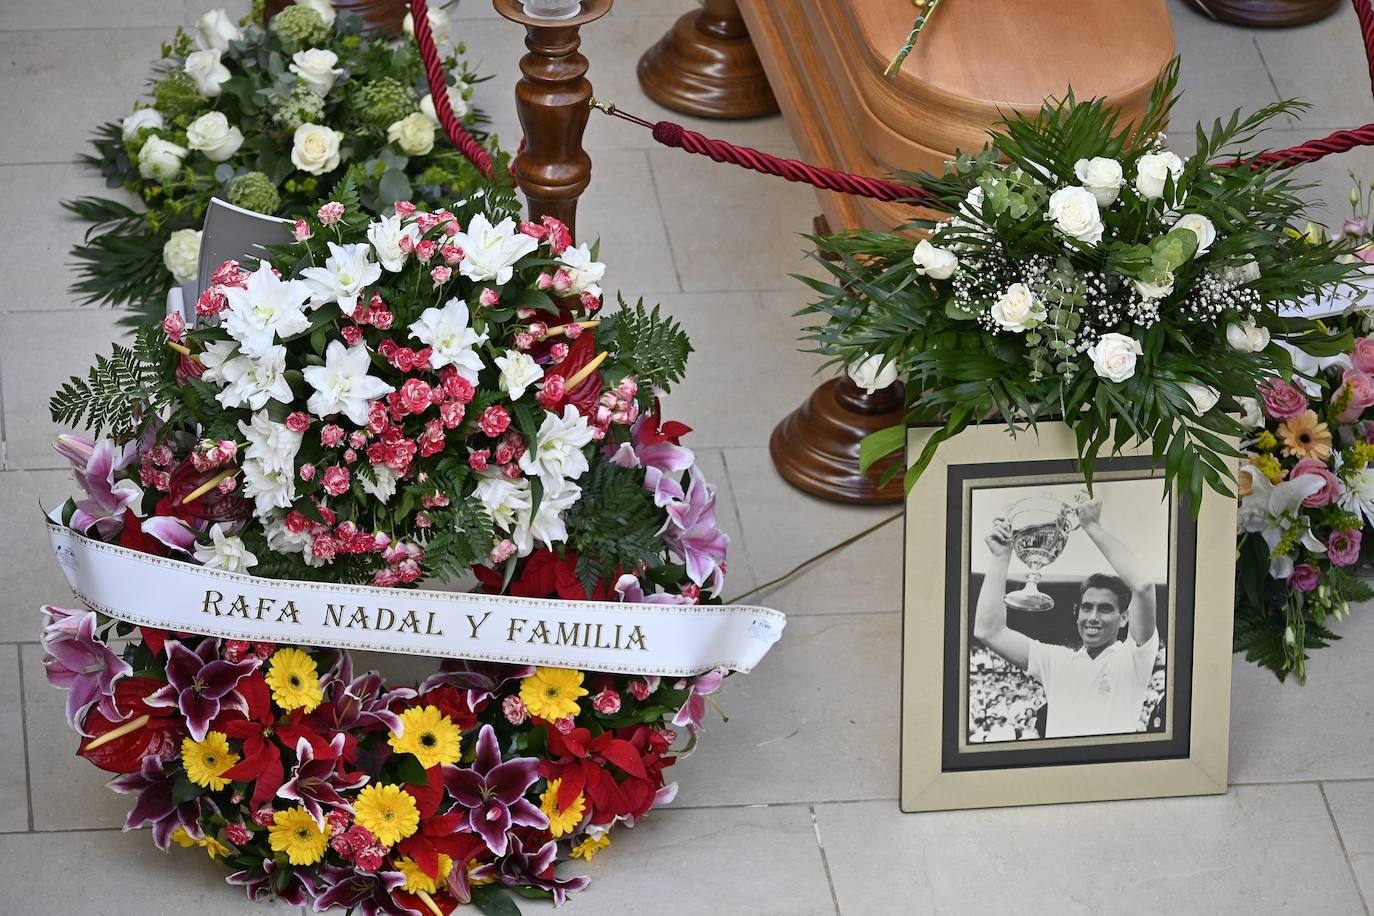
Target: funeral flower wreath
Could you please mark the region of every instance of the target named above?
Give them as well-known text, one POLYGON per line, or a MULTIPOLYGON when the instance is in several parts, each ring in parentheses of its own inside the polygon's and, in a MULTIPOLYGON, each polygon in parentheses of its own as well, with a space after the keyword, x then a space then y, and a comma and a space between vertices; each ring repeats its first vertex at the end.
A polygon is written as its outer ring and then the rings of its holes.
MULTIPOLYGON (((675 323, 638 303, 602 312, 602 263, 555 219, 518 223, 513 196, 494 188, 433 211, 400 200, 388 216, 372 217, 359 205, 360 169, 354 168, 313 217, 295 223, 295 240, 252 269, 223 263, 195 308, 197 322, 175 313, 67 384, 51 401, 55 419, 90 431, 58 440, 83 492, 60 511, 60 521, 83 537, 222 571, 274 578, 397 587, 474 572, 482 590, 512 596, 683 605, 719 603, 727 543, 714 518, 715 493, 680 440, 689 429, 661 417, 656 396, 681 378, 691 345, 675 323)), ((554 868, 568 856, 592 859, 619 823, 629 826, 676 794, 663 771, 693 747, 722 670, 681 678, 603 674, 565 668, 450 660, 417 686, 398 686, 356 668, 347 651, 206 637, 132 626, 91 611, 48 607, 42 640, 49 680, 70 691, 66 712, 84 758, 116 775, 109 786, 132 797, 126 829, 150 826, 157 846, 196 846, 225 864, 250 897, 376 914, 441 914, 472 901, 488 912, 515 912, 509 892, 561 902, 588 882, 554 868)))
MULTIPOLYGON (((94 151, 82 160, 103 175, 109 188, 122 188, 140 201, 137 209, 110 197, 86 196, 63 205, 89 227, 85 239, 72 250, 79 274, 73 290, 86 301, 130 306, 157 315, 171 286, 189 281, 196 271, 201 227, 212 196, 258 213, 295 215, 329 192, 351 164, 362 164, 357 190, 364 205, 378 211, 401 199, 436 207, 480 185, 482 179, 458 152, 444 143, 415 41, 363 35, 363 22, 353 11, 334 11, 330 0, 308 0, 288 6, 265 24, 260 0, 247 17, 235 23, 221 8, 205 13, 190 32, 179 28, 155 69, 149 94, 127 117, 100 126, 92 139, 94 151)), ((428 13, 451 83, 448 93, 453 110, 471 126, 484 120, 469 102, 476 77, 463 61, 444 10, 435 7, 428 13)))

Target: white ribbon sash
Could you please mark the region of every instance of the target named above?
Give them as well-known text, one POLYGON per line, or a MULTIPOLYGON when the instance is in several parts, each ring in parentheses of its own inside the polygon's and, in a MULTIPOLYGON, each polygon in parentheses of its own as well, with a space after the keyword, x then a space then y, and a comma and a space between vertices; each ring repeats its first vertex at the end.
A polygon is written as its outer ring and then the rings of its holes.
POLYGON ((687 606, 560 600, 269 579, 207 568, 95 541, 50 520, 49 533, 54 553, 72 590, 89 608, 132 624, 212 637, 509 663, 578 668, 623 674, 691 676, 720 667, 748 673, 780 637, 786 620, 778 611, 752 606, 687 606))

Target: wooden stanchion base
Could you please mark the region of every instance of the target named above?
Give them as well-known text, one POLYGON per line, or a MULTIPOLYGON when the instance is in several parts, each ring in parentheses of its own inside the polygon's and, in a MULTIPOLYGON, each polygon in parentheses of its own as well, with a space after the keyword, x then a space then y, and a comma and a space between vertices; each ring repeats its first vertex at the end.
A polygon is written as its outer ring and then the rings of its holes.
POLYGON ((1333 13, 1340 4, 1341 0, 1193 0, 1219 20, 1238 25, 1257 27, 1290 27, 1314 22, 1333 13))
POLYGON ((881 488, 876 481, 884 470, 902 459, 900 453, 886 458, 865 475, 859 471, 860 441, 872 432, 904 422, 904 392, 900 382, 869 396, 846 376, 823 383, 804 404, 778 424, 770 438, 770 453, 776 469, 787 482, 810 494, 833 501, 858 505, 890 504, 900 502, 903 496, 902 477, 900 473, 881 488))
POLYGON ((641 57, 637 70, 639 81, 646 94, 665 107, 701 117, 728 119, 758 117, 776 112, 778 107, 760 61, 733 0, 725 3, 709 2, 704 9, 684 14, 667 34, 641 57))

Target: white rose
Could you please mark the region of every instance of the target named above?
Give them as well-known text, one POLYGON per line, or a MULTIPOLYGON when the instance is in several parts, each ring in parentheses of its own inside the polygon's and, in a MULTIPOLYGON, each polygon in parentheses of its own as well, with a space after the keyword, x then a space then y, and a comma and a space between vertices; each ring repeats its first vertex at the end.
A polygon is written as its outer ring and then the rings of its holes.
POLYGON ((222 52, 218 49, 213 48, 193 52, 187 56, 184 66, 185 72, 194 80, 200 93, 208 98, 214 98, 221 94, 221 85, 230 78, 230 73, 221 61, 222 52))
POLYGON ((433 149, 435 134, 435 122, 422 113, 415 112, 389 125, 387 132, 388 141, 395 143, 401 151, 409 155, 421 156, 426 155, 433 149))
MULTIPOLYGON (((450 105, 455 117, 461 120, 468 114, 470 107, 464 95, 463 86, 450 86, 447 93, 450 105)), ((432 94, 426 93, 420 103, 420 111, 437 126, 439 122, 432 94)))
POLYGON ((1137 163, 1135 187, 1140 196, 1147 200, 1157 199, 1163 195, 1166 182, 1171 174, 1176 182, 1183 170, 1183 160, 1170 150, 1156 153, 1148 153, 1141 156, 1137 163))
POLYGON ((1201 415, 1206 413, 1216 405, 1219 399, 1219 391, 1213 387, 1197 383, 1185 382, 1180 385, 1193 401, 1193 407, 1196 414, 1201 415))
POLYGON ((191 229, 182 229, 173 232, 164 246, 162 254, 164 264, 173 276, 177 283, 186 283, 195 278, 198 272, 202 231, 191 229))
POLYGON ((1140 343, 1131 337, 1119 333, 1111 332, 1103 335, 1085 352, 1093 361, 1094 369, 1099 376, 1114 382, 1125 382, 1134 375, 1138 357, 1143 354, 1140 343))
POLYGON ((1148 300, 1156 300, 1165 298, 1173 292, 1175 279, 1170 272, 1165 280, 1158 283, 1134 279, 1130 279, 1130 283, 1142 297, 1148 300))
POLYGON ((1091 159, 1080 159, 1075 163, 1074 170, 1076 176, 1082 184, 1094 197, 1100 207, 1106 207, 1116 200, 1120 190, 1125 184, 1122 167, 1118 161, 1110 158, 1095 157, 1091 159))
POLYGON ((189 151, 185 148, 155 136, 149 137, 139 152, 138 157, 139 172, 142 178, 164 182, 174 179, 180 173, 182 161, 189 151))
POLYGON ((240 147, 244 141, 244 136, 238 127, 229 125, 227 118, 222 112, 211 111, 194 120, 186 129, 188 145, 191 149, 200 151, 212 162, 222 162, 230 158, 240 147))
POLYGON ((298 169, 316 175, 324 174, 338 167, 340 160, 340 145, 344 134, 330 128, 314 124, 303 124, 295 130, 291 155, 292 162, 298 169))
POLYGON ((1045 307, 1026 284, 1015 283, 1010 285, 1004 294, 995 301, 991 309, 991 314, 995 322, 1004 329, 1017 333, 1023 333, 1031 323, 1044 321, 1047 313, 1045 307))
POLYGON ((196 24, 197 44, 203 49, 227 50, 231 42, 241 40, 243 33, 223 9, 214 9, 204 14, 196 24))
POLYGON ((164 126, 164 119, 160 112, 151 108, 145 108, 137 110, 122 120, 122 136, 125 141, 133 140, 141 129, 161 130, 164 126))
POLYGON ((1097 199, 1092 192, 1082 187, 1065 187, 1054 192, 1049 199, 1047 213, 1054 221, 1057 228, 1062 234, 1094 246, 1100 242, 1105 228, 1100 216, 1097 199))
POLYGON ((896 361, 889 361, 884 365, 884 355, 872 355, 866 353, 863 358, 848 367, 846 371, 850 379, 870 395, 891 385, 897 381, 898 371, 896 361))
MULTIPOLYGON (((451 27, 448 14, 440 7, 436 5, 428 7, 428 19, 433 38, 436 44, 440 46, 445 46, 449 44, 451 36, 451 27)), ((414 40, 414 21, 412 13, 408 11, 403 18, 403 29, 406 35, 414 40)))
POLYGON ((298 75, 312 93, 322 98, 326 96, 333 87, 336 80, 344 71, 335 67, 338 62, 337 54, 333 51, 311 48, 294 53, 290 67, 290 71, 298 75))
POLYGON ((1253 319, 1246 319, 1242 324, 1230 323, 1226 329, 1226 337, 1229 345, 1235 350, 1242 352, 1259 352, 1265 349, 1270 341, 1270 333, 1267 328, 1256 325, 1253 319))
POLYGON ((313 10, 319 14, 325 25, 330 26, 334 23, 336 16, 336 12, 333 7, 332 0, 297 0, 296 5, 308 8, 313 10))
POLYGON ((964 202, 960 208, 960 213, 965 216, 974 218, 981 217, 981 212, 984 199, 984 189, 980 186, 974 186, 967 194, 964 202))
POLYGON ((1242 412, 1238 422, 1247 429, 1259 429, 1265 427, 1265 421, 1259 399, 1249 397, 1237 397, 1236 401, 1242 412))
POLYGON ((950 251, 933 245, 927 240, 923 239, 917 244, 913 253, 913 263, 919 268, 918 272, 924 274, 934 280, 944 280, 952 276, 958 266, 958 258, 950 251))
POLYGON ((1198 214, 1183 214, 1174 223, 1174 228, 1183 228, 1192 231, 1197 239, 1197 249, 1194 256, 1200 256, 1206 253, 1216 238, 1216 231, 1211 221, 1205 216, 1198 214))

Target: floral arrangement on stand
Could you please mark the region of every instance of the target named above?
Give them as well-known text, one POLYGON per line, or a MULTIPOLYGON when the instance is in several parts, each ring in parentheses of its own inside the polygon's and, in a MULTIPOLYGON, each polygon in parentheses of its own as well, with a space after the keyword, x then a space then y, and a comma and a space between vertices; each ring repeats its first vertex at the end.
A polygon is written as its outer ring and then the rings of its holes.
MULTIPOLYGON (((432 212, 398 201, 391 216, 371 218, 359 202, 364 169, 354 165, 331 199, 295 225, 295 239, 252 270, 225 262, 198 304, 199 328, 173 315, 63 387, 51 404, 57 422, 86 426, 92 436, 59 439, 83 492, 61 510, 62 523, 90 538, 218 570, 393 587, 475 573, 482 589, 503 595, 687 605, 719 602, 728 539, 714 524, 714 493, 680 439, 689 429, 661 418, 657 396, 682 377, 690 344, 676 324, 639 304, 601 313, 602 264, 555 219, 517 224, 514 197, 493 189, 432 212)), ((677 679, 453 660, 418 685, 397 686, 355 668, 348 652, 136 629, 95 612, 47 608, 43 638, 49 680, 69 690, 67 712, 83 757, 118 776, 109 785, 134 799, 125 829, 150 826, 157 846, 197 846, 226 865, 250 897, 376 914, 442 914, 472 900, 488 913, 517 912, 509 893, 561 902, 588 881, 554 869, 569 856, 592 859, 619 822, 629 826, 676 794, 663 771, 693 747, 722 672, 677 679)))
MULTIPOLYGON (((819 351, 846 367, 877 357, 881 365, 895 365, 910 394, 907 423, 942 426, 908 471, 908 483, 921 473, 942 441, 989 416, 1003 417, 1012 431, 1048 417, 1062 417, 1074 427, 1086 475, 1098 453, 1129 441, 1152 441, 1165 465, 1166 482, 1199 497, 1205 485, 1230 493, 1238 451, 1226 441, 1245 432, 1229 411, 1236 397, 1252 395, 1264 377, 1293 369, 1286 349, 1266 346, 1271 337, 1291 339, 1307 353, 1326 356, 1350 345, 1346 339, 1280 315, 1280 304, 1339 284, 1354 269, 1336 259, 1348 247, 1334 242, 1307 243, 1287 231, 1305 206, 1287 172, 1209 164, 1227 154, 1241 154, 1270 121, 1303 106, 1285 101, 1197 132, 1197 151, 1187 161, 1165 147, 1163 131, 1176 93, 1177 61, 1161 77, 1141 122, 1121 127, 1100 100, 1048 102, 1035 117, 1012 117, 979 156, 961 155, 943 176, 908 174, 903 179, 933 195, 925 204, 953 215, 939 222, 917 221, 931 235, 914 246, 903 236, 857 231, 815 240, 835 281, 807 280, 821 298, 802 312, 825 319, 807 331, 819 351), (1244 330, 1241 338, 1227 337, 1231 325, 1244 330)), ((891 427, 866 441, 866 465, 905 446, 904 428, 891 427)))
MULTIPOLYGON (((1195 153, 1186 159, 1168 149, 1163 131, 1176 94, 1177 60, 1163 74, 1140 122, 1120 127, 1101 101, 1050 101, 1033 117, 1012 116, 980 155, 961 155, 942 176, 903 175, 932 196, 921 203, 950 215, 905 226, 930 232, 918 244, 896 234, 853 232, 815 240, 832 280, 806 279, 821 298, 802 312, 824 320, 807 331, 816 348, 872 386, 879 377, 904 380, 908 394, 907 424, 939 427, 907 469, 908 487, 923 472, 941 443, 973 424, 999 418, 1013 435, 1048 418, 1063 419, 1074 430, 1083 474, 1091 482, 1094 460, 1131 442, 1149 442, 1164 470, 1166 487, 1175 485, 1197 506, 1206 487, 1231 495, 1255 475, 1238 481, 1239 441, 1254 438, 1240 418, 1241 408, 1269 378, 1288 383, 1302 366, 1352 352, 1351 332, 1283 312, 1292 300, 1328 295, 1357 272, 1349 242, 1298 231, 1305 205, 1289 171, 1240 166, 1268 122, 1304 106, 1285 101, 1196 130, 1195 153)), ((905 446, 905 427, 891 427, 864 440, 865 467, 905 446)), ((1255 658, 1278 671, 1293 670, 1292 653, 1261 652, 1255 658)), ((1330 531, 1350 521, 1334 515, 1319 521, 1330 531)))
MULTIPOLYGON (((248 16, 236 23, 221 8, 204 13, 191 33, 179 28, 155 70, 150 93, 129 116, 96 129, 93 153, 82 158, 114 188, 122 188, 140 201, 140 209, 111 198, 88 196, 63 203, 67 210, 89 225, 84 241, 72 250, 79 276, 71 289, 87 302, 133 306, 149 317, 161 314, 169 287, 192 280, 197 267, 201 227, 212 196, 259 213, 294 217, 331 191, 351 164, 362 164, 357 191, 364 205, 378 211, 402 199, 436 207, 480 185, 482 179, 458 152, 443 142, 415 42, 364 36, 362 20, 353 12, 334 10, 330 0, 303 0, 275 14, 265 28, 260 0, 248 16)), ((446 13, 435 7, 429 14, 450 81, 449 103, 471 125, 483 119, 469 104, 475 77, 461 60, 462 45, 454 46, 446 13)))

